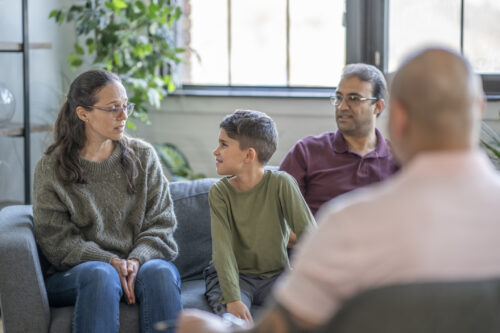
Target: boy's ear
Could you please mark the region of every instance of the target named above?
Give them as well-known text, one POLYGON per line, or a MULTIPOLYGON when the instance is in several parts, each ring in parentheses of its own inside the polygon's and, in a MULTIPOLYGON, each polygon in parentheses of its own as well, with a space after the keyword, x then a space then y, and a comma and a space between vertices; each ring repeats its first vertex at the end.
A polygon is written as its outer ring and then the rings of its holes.
POLYGON ((247 149, 246 161, 249 162, 251 162, 257 159, 257 153, 254 148, 251 148, 251 147, 247 149))

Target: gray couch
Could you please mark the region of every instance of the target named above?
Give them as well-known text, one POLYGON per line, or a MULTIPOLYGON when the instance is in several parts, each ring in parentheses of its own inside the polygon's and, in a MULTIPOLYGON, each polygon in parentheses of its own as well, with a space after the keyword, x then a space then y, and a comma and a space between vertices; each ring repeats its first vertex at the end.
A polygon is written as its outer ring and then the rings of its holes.
MULTIPOLYGON (((37 245, 33 235, 32 216, 32 207, 27 205, 6 207, 0 213, 0 304, 2 311, 2 318, 6 333, 53 332, 71 332, 71 317, 74 307, 49 308, 44 282, 43 274, 48 264, 37 250, 37 245)), ((211 259, 211 243, 210 220, 208 201, 208 192, 210 187, 217 179, 207 178, 189 182, 176 182, 169 184, 178 221, 178 228, 175 234, 175 238, 179 246, 179 255, 175 261, 182 278, 182 300, 185 308, 196 308, 209 310, 204 294, 205 288, 202 272, 211 259)), ((120 332, 139 332, 138 305, 129 306, 123 303, 120 309, 120 332)))
MULTIPOLYGON (((342 333, 451 332, 455 333, 470 332, 500 332, 500 280, 447 283, 431 283, 391 286, 368 291, 347 302, 333 319, 320 331, 342 333)), ((50 308, 48 304, 43 277, 45 262, 39 255, 32 230, 32 206, 10 206, 0 211, 0 302, 5 333, 28 332, 71 332, 71 315, 74 307, 50 308)), ((196 181, 171 183, 170 187, 179 225, 175 235, 181 252, 175 262, 182 276, 182 300, 185 308, 209 309, 203 294, 205 289, 202 272, 211 259, 210 217, 207 197, 209 188, 217 179, 204 179, 196 181)), ((139 332, 138 319, 138 307, 121 304, 120 314, 121 332, 139 332)), ((252 312, 260 310, 252 307, 252 312)))

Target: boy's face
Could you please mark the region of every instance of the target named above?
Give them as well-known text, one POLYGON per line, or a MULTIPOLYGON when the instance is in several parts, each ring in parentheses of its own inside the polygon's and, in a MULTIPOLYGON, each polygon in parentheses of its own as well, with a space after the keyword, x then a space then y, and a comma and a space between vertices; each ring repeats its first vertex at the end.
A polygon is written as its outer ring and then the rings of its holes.
POLYGON ((221 129, 219 135, 219 143, 217 147, 213 152, 216 159, 216 167, 218 175, 234 175, 243 167, 245 159, 247 155, 247 150, 240 149, 239 142, 236 140, 229 137, 224 129, 221 129))

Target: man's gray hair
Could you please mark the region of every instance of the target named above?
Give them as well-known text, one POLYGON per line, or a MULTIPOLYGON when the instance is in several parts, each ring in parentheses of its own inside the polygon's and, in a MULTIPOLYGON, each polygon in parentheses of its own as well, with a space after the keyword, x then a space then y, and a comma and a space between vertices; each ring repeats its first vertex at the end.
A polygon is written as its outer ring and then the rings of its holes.
POLYGON ((361 63, 357 63, 355 64, 350 64, 346 66, 342 74, 341 79, 352 77, 356 77, 362 81, 371 83, 373 88, 373 97, 376 97, 378 99, 385 99, 387 95, 387 84, 385 78, 383 74, 379 69, 372 65, 361 63))

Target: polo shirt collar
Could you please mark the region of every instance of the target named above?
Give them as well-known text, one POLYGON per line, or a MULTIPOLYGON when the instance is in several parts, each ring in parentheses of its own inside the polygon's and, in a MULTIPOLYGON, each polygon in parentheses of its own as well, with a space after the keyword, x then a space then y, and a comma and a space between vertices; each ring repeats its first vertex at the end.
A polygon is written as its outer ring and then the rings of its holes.
MULTIPOLYGON (((366 155, 364 157, 387 157, 391 155, 390 149, 385 139, 382 135, 378 129, 375 129, 377 140, 377 144, 375 149, 366 155)), ((348 146, 342 133, 338 130, 333 133, 332 143, 334 152, 339 154, 344 153, 350 153, 360 155, 351 150, 348 146)))

